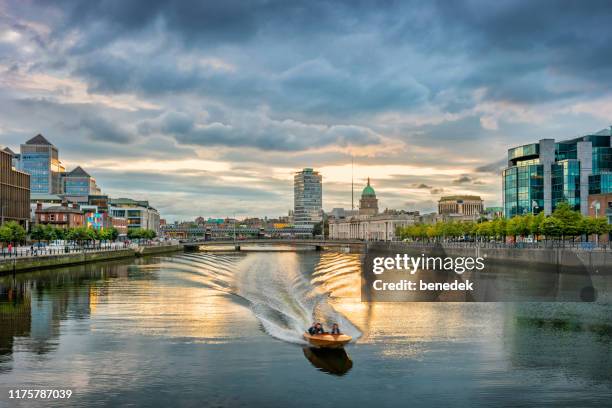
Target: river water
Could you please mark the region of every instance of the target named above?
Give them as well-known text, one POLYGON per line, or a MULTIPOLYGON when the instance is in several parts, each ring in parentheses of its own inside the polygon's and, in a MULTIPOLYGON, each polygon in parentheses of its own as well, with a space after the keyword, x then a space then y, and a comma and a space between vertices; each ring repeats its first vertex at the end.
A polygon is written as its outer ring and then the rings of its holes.
POLYGON ((360 256, 347 253, 285 252, 191 253, 49 270, 0 278, 0 406, 267 406, 407 406, 418 407, 467 406, 485 407, 514 406, 594 407, 611 406, 612 391, 612 305, 605 300, 594 303, 460 303, 370 303, 361 301, 360 256), (324 351, 307 348, 300 335, 314 318, 328 325, 334 322, 357 340, 343 351, 324 351), (14 389, 71 389, 71 399, 39 401, 9 399, 9 390, 14 389))

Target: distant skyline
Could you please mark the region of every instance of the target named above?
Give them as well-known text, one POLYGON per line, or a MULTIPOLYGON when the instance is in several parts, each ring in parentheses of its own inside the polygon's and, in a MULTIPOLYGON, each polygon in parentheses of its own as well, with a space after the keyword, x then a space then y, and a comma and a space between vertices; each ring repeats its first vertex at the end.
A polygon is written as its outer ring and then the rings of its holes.
POLYGON ((323 208, 351 207, 351 155, 355 161, 355 191, 358 196, 370 176, 381 207, 434 212, 440 195, 479 194, 488 206, 501 206, 501 173, 508 148, 544 138, 566 139, 607 128, 612 122, 612 7, 609 1, 568 2, 538 1, 392 2, 244 1, 140 1, 0 1, 0 144, 17 151, 21 143, 40 133, 57 146, 69 171, 80 164, 110 196, 146 199, 170 221, 206 217, 281 216, 293 207, 293 172, 312 166, 323 175, 323 208))

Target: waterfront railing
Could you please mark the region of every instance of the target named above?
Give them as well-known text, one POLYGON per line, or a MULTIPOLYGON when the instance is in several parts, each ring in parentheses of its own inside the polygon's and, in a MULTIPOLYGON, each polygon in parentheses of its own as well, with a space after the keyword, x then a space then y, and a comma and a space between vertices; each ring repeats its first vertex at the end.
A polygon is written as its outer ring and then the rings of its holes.
POLYGON ((50 247, 46 246, 36 247, 38 246, 10 248, 10 251, 7 247, 0 249, 0 261, 17 258, 31 257, 54 256, 79 253, 101 252, 125 250, 126 249, 142 247, 155 247, 176 245, 176 243, 169 241, 165 242, 149 241, 137 242, 139 243, 128 242, 116 243, 118 242, 108 243, 102 243, 78 245, 72 245, 57 247, 50 247))

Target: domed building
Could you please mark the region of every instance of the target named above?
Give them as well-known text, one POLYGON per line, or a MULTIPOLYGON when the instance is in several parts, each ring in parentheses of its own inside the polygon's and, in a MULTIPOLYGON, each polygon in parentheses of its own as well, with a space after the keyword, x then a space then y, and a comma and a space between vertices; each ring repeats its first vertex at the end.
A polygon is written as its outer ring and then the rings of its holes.
POLYGON ((370 184, 370 178, 368 176, 367 186, 363 189, 362 194, 360 199, 359 214, 360 215, 372 216, 378 214, 378 202, 375 191, 370 184))

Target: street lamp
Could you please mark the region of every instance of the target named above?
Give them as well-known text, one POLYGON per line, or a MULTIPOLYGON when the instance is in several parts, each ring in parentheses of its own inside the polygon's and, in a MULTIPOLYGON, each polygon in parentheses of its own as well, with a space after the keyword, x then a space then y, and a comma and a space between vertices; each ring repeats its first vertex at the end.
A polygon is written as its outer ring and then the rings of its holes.
POLYGON ((598 218, 599 211, 601 207, 601 203, 597 200, 596 200, 592 202, 591 207, 595 209, 595 218, 598 218))
MULTIPOLYGON (((601 207, 601 203, 597 200, 596 200, 592 202, 591 207, 592 208, 595 210, 595 217, 597 220, 599 212, 599 211, 601 207)), ((598 239, 599 235, 597 233, 596 235, 596 244, 598 244, 598 239)))

